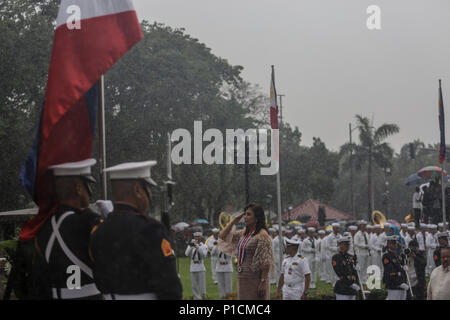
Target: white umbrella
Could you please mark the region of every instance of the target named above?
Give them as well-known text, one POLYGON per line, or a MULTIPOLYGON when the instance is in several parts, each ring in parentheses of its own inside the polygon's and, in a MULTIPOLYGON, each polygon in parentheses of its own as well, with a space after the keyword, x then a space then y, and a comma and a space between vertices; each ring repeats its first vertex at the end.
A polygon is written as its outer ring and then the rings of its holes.
POLYGON ((190 226, 189 225, 189 224, 184 222, 180 222, 172 226, 175 231, 181 231, 190 226))

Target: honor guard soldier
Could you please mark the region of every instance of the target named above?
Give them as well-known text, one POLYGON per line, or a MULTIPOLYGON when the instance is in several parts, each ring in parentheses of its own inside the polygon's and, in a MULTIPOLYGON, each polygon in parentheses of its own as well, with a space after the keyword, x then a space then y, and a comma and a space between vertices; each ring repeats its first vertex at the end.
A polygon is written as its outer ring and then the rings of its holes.
POLYGON ((91 231, 100 221, 100 216, 87 209, 92 192, 90 184, 96 182, 91 173, 91 168, 96 162, 95 158, 87 160, 50 166, 48 169, 53 171, 54 181, 54 190, 58 205, 55 212, 43 225, 35 239, 36 248, 46 263, 46 271, 50 293, 52 299, 102 299, 101 294, 94 283, 92 267, 92 263, 89 257, 89 240, 91 231))
POLYGON ((212 254, 214 254, 218 257, 215 270, 217 278, 219 290, 219 298, 225 298, 226 294, 232 292, 233 272, 232 257, 227 255, 222 252, 218 250, 216 245, 212 250, 212 254))
POLYGON ((212 235, 207 242, 208 252, 210 253, 211 259, 211 267, 212 277, 214 284, 218 284, 218 282, 216 272, 216 266, 218 258, 219 252, 218 250, 213 249, 217 247, 218 241, 218 235, 220 230, 216 228, 215 228, 213 229, 212 230, 212 235))
POLYGON ((155 165, 157 161, 145 161, 143 162, 125 163, 105 169, 104 172, 109 173, 114 199, 114 211, 108 214, 107 219, 94 230, 90 241, 91 256, 94 262, 94 276, 96 285, 103 294, 106 300, 171 300, 182 299, 182 289, 180 280, 177 274, 175 257, 169 241, 168 229, 158 221, 146 215, 151 203, 151 185, 156 186, 150 171, 151 167, 155 165))
POLYGON ((319 254, 318 251, 317 240, 313 236, 315 231, 315 227, 307 227, 308 235, 304 240, 303 239, 301 252, 303 253, 309 264, 309 268, 311 272, 311 278, 310 289, 315 289, 316 288, 315 284, 317 273, 316 274, 317 268, 316 266, 318 263, 317 259, 319 254))
POLYGON ((388 292, 387 300, 406 300, 407 292, 409 288, 407 281, 406 273, 403 266, 404 266, 406 262, 404 258, 397 253, 398 242, 399 236, 393 235, 386 238, 387 242, 387 252, 383 255, 382 259, 384 270, 383 277, 383 281, 385 285, 388 292))
POLYGON ((203 261, 207 256, 208 250, 206 245, 201 242, 203 236, 201 232, 194 232, 194 239, 192 239, 185 252, 185 255, 191 258, 190 272, 191 274, 191 282, 194 299, 200 300, 204 298, 206 294, 206 270, 203 261))
POLYGON ((286 239, 286 251, 287 257, 283 260, 280 277, 278 283, 277 293, 275 299, 279 299, 281 289, 283 294, 283 300, 306 300, 309 288, 310 280, 310 271, 307 259, 298 254, 300 242, 289 239, 286 239))
POLYGON ((336 274, 338 278, 335 284, 334 288, 334 292, 336 296, 336 300, 355 300, 357 291, 361 289, 358 284, 359 282, 354 256, 349 254, 348 251, 350 246, 351 238, 350 236, 343 236, 337 240, 339 248, 339 252, 332 257, 332 265, 336 274))
POLYGON ((441 256, 440 251, 441 253, 441 248, 446 247, 450 246, 449 245, 448 233, 444 231, 442 232, 438 232, 437 235, 438 242, 439 246, 434 250, 433 255, 433 259, 436 267, 440 266, 441 264, 441 256))

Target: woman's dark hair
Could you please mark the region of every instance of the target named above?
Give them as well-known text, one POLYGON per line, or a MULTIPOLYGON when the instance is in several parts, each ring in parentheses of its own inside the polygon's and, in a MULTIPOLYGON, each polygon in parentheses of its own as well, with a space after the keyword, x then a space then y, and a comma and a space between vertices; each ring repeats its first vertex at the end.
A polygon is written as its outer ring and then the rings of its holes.
MULTIPOLYGON (((256 220, 255 236, 257 234, 258 234, 261 229, 265 229, 267 232, 266 220, 265 213, 264 215, 264 210, 261 206, 254 204, 249 204, 244 208, 244 212, 248 210, 246 209, 251 209, 254 213, 256 220)), ((245 233, 243 234, 247 235, 250 231, 246 226, 245 233)))

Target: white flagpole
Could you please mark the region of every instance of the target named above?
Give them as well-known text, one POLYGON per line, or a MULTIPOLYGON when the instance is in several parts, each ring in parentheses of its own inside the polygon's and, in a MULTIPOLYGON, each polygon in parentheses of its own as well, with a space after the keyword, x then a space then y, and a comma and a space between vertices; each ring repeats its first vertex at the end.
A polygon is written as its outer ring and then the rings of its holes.
MULTIPOLYGON (((274 129, 276 131, 272 130, 272 141, 276 144, 274 149, 276 154, 275 155, 275 159, 277 163, 278 170, 277 171, 277 192, 278 214, 279 248, 279 258, 280 266, 282 265, 283 259, 284 244, 282 232, 281 203, 281 199, 280 176, 280 166, 279 145, 280 147, 279 138, 279 129, 274 129)), ((274 66, 272 66, 274 96, 275 106, 279 105, 277 104, 277 96, 275 86, 275 79, 274 66)), ((278 115, 277 117, 277 124, 278 122, 278 115)), ((276 128, 279 128, 278 124, 276 128)))
MULTIPOLYGON (((446 203, 445 195, 446 197, 445 190, 444 172, 445 168, 446 155, 445 144, 444 146, 445 150, 444 154, 444 158, 442 162, 441 169, 441 178, 442 200, 442 205, 443 223, 445 229, 446 227, 446 208, 445 201, 446 203)), ((443 101, 441 83, 441 79, 439 79, 439 110, 440 110, 442 105, 442 115, 439 111, 439 117, 442 116, 443 128, 440 129, 444 131, 444 145, 445 143, 445 119, 443 107, 443 101)), ((442 139, 441 142, 442 144, 442 139)))
POLYGON ((107 198, 107 180, 103 170, 106 168, 106 154, 105 131, 105 114, 104 91, 104 75, 102 75, 99 82, 100 86, 99 91, 99 114, 98 112, 99 118, 99 153, 98 157, 99 157, 100 176, 102 183, 102 197, 105 201, 107 198))

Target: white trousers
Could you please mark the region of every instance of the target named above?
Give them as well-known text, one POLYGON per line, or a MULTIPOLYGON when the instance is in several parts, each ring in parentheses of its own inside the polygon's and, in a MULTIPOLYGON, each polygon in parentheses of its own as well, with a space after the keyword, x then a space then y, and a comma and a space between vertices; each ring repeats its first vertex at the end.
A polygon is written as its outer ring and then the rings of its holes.
POLYGON ((218 283, 219 291, 219 295, 220 299, 225 297, 227 293, 231 293, 232 291, 232 279, 233 272, 217 272, 216 274, 218 283))
POLYGON ((368 255, 358 255, 357 257, 358 263, 360 267, 360 274, 362 279, 361 280, 362 283, 366 283, 367 281, 367 269, 371 261, 371 257, 368 255))
POLYGON ((283 296, 283 300, 300 300, 302 295, 303 295, 303 288, 295 289, 290 288, 286 289, 284 285, 282 290, 283 296))
POLYGON ((305 257, 308 261, 311 274, 310 272, 310 287, 311 289, 315 289, 316 287, 315 283, 316 285, 317 269, 317 264, 313 255, 305 255, 305 257))
POLYGON ((332 265, 332 256, 328 256, 327 263, 327 272, 329 275, 328 282, 332 284, 334 286, 337 280, 338 280, 338 276, 336 274, 332 265))
POLYGON ((215 282, 219 281, 217 280, 216 271, 216 266, 218 259, 219 258, 215 257, 211 256, 211 263, 212 279, 215 282))
POLYGON ((356 300, 356 296, 354 295, 347 295, 337 294, 336 292, 335 296, 336 294, 336 300, 356 300))
POLYGON ((387 291, 388 293, 386 301, 387 300, 406 300, 407 294, 407 292, 408 291, 399 289, 400 290, 392 290, 388 289, 387 291))
POLYGON ((200 271, 202 272, 191 272, 191 280, 192 292, 195 300, 196 299, 203 299, 203 295, 206 295, 206 278, 205 271, 200 271))
POLYGON ((327 262, 326 256, 322 255, 321 258, 319 265, 319 275, 321 280, 326 282, 328 278, 328 276, 326 268, 326 260, 327 262))

